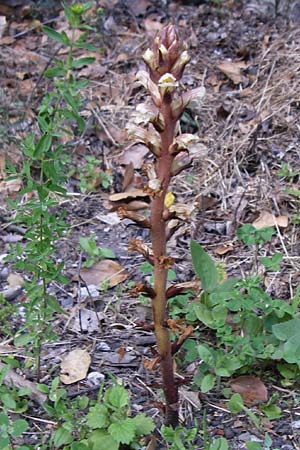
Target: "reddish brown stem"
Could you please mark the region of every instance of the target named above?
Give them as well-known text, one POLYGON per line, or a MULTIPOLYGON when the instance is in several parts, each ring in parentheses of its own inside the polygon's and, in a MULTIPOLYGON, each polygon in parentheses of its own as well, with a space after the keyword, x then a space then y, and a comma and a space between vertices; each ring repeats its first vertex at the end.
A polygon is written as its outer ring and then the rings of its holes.
POLYGON ((164 117, 166 125, 165 129, 161 134, 161 156, 158 158, 156 168, 157 176, 161 183, 161 191, 153 198, 151 206, 151 235, 152 247, 154 258, 154 290, 156 294, 152 302, 154 324, 157 343, 158 353, 161 358, 160 364, 162 376, 163 386, 166 402, 166 423, 175 427, 178 425, 178 388, 175 381, 173 367, 172 349, 167 322, 167 299, 166 295, 167 277, 168 269, 161 264, 162 257, 166 257, 166 223, 164 219, 164 202, 170 181, 171 166, 174 158, 168 150, 174 139, 175 123, 172 117, 172 111, 168 99, 164 99, 161 107, 161 111, 164 117))

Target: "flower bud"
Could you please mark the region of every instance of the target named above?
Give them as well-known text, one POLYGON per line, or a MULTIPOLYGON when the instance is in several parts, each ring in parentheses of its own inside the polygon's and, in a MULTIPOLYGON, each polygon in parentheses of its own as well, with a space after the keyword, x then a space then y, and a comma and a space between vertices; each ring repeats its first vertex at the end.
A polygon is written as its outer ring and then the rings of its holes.
POLYGON ((162 75, 158 81, 158 86, 159 86, 162 97, 167 93, 172 93, 178 86, 178 84, 175 77, 170 73, 165 73, 167 74, 162 75))

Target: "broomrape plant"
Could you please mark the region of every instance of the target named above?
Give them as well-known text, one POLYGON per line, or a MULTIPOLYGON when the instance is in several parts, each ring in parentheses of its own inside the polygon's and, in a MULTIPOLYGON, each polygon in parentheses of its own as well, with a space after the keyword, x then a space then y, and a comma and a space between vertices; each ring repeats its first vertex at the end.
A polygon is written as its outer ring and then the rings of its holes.
POLYGON ((161 32, 154 40, 152 47, 145 52, 143 58, 149 71, 138 71, 137 78, 150 94, 151 102, 138 105, 134 121, 128 128, 129 136, 134 139, 145 144, 153 155, 153 161, 144 165, 148 180, 144 188, 151 198, 151 210, 149 216, 140 214, 124 209, 119 210, 119 214, 132 220, 139 226, 150 229, 152 248, 147 247, 145 243, 137 239, 131 240, 131 250, 140 252, 153 267, 154 279, 153 288, 145 283, 136 287, 140 293, 146 294, 151 298, 155 332, 157 341, 157 354, 156 362, 160 364, 163 388, 166 401, 166 424, 174 426, 178 425, 178 387, 174 378, 173 365, 173 356, 183 343, 183 338, 171 344, 167 305, 168 300, 181 292, 181 287, 174 285, 167 289, 167 280, 168 270, 173 266, 174 260, 167 255, 167 243, 174 231, 180 220, 186 220, 188 213, 186 206, 173 204, 174 196, 169 190, 170 184, 174 177, 190 166, 192 161, 189 153, 188 146, 198 140, 196 136, 189 134, 179 134, 179 120, 185 109, 192 101, 201 102, 206 90, 202 87, 186 92, 180 92, 179 81, 182 77, 184 69, 190 58, 184 44, 179 37, 177 29, 172 23, 163 28, 161 32))

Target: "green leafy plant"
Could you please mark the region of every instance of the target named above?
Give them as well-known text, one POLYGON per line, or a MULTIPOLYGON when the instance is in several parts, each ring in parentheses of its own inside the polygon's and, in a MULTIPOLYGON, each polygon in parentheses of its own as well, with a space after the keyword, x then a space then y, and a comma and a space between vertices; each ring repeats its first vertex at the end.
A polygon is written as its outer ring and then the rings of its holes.
POLYGON ((55 245, 68 228, 63 215, 57 212, 58 198, 66 195, 65 185, 66 179, 61 138, 66 132, 68 124, 77 125, 81 133, 86 125, 79 112, 84 103, 79 91, 88 84, 85 80, 76 81, 74 70, 93 62, 94 58, 74 58, 74 48, 95 48, 86 42, 84 32, 78 39, 74 36, 76 29, 85 30, 90 28, 83 23, 83 16, 90 8, 91 2, 84 5, 65 5, 64 11, 71 29, 71 38, 64 31, 58 32, 48 27, 44 27, 44 31, 49 37, 68 49, 68 55, 66 60, 54 58, 54 66, 45 71, 45 76, 52 79, 52 86, 42 99, 37 118, 39 132, 27 136, 23 146, 24 160, 21 176, 25 185, 20 196, 28 196, 27 201, 22 200, 18 205, 14 205, 18 211, 14 221, 26 225, 25 237, 26 241, 24 246, 18 243, 15 248, 11 249, 12 258, 17 261, 15 267, 29 274, 24 285, 26 300, 23 305, 25 309, 25 322, 15 338, 15 345, 20 346, 30 344, 36 361, 38 380, 41 375, 41 351, 42 343, 55 337, 51 323, 57 312, 63 313, 56 298, 49 293, 48 286, 53 281, 65 283, 67 279, 62 276, 63 262, 57 259, 55 245))
POLYGON ((155 331, 157 342, 157 349, 163 383, 163 389, 166 401, 166 424, 176 427, 178 423, 178 387, 174 379, 173 364, 173 348, 179 349, 179 345, 171 346, 170 331, 167 325, 168 314, 167 301, 182 291, 176 285, 167 289, 168 270, 173 267, 173 260, 167 254, 167 242, 172 234, 172 228, 168 227, 172 219, 186 220, 186 215, 173 204, 173 196, 169 189, 172 179, 191 164, 191 160, 188 149, 189 145, 196 140, 196 136, 189 134, 178 134, 178 123, 187 105, 193 101, 200 102, 204 95, 204 89, 200 88, 184 93, 179 93, 179 81, 182 77, 184 69, 190 58, 182 42, 174 25, 166 25, 155 39, 152 47, 145 52, 143 58, 148 68, 148 72, 142 70, 137 74, 140 82, 147 90, 151 97, 152 103, 146 103, 139 106, 138 115, 128 127, 129 136, 136 140, 145 144, 154 157, 154 163, 147 162, 146 168, 148 183, 145 187, 151 199, 150 215, 139 214, 125 209, 119 210, 121 217, 130 218, 139 226, 149 229, 152 245, 151 249, 138 239, 133 239, 131 243, 131 249, 140 252, 153 267, 154 281, 153 287, 146 284, 140 285, 140 292, 151 297, 155 331))
MULTIPOLYGON (((186 341, 184 347, 186 351, 185 358, 187 363, 200 358, 201 363, 194 379, 195 384, 201 388, 202 392, 207 392, 212 389, 221 377, 229 377, 240 369, 249 367, 259 361, 279 361, 278 367, 288 376, 288 372, 282 361, 292 364, 299 364, 300 360, 298 331, 300 323, 299 299, 297 293, 291 301, 270 298, 262 287, 261 278, 256 275, 249 276, 244 280, 230 278, 224 281, 220 280, 220 273, 215 263, 197 242, 191 241, 191 251, 194 268, 196 273, 200 279, 203 290, 199 299, 194 301, 186 315, 186 319, 192 322, 198 321, 215 332, 215 337, 211 343, 197 343, 197 335, 201 342, 201 332, 194 333, 195 337, 186 341)), ((291 367, 292 374, 296 374, 295 368, 291 367)))
POLYGON ((84 267, 91 267, 94 263, 103 259, 113 259, 116 257, 114 252, 108 248, 98 247, 94 234, 91 234, 88 238, 84 237, 79 237, 79 242, 82 249, 85 252, 90 256, 87 259, 84 263, 84 267))
POLYGON ((188 429, 182 426, 179 426, 174 429, 173 427, 169 426, 165 426, 163 425, 160 431, 162 436, 167 443, 167 448, 171 450, 195 450, 199 448, 198 444, 193 443, 195 440, 198 431, 196 427, 188 429))
POLYGON ((97 186, 101 185, 104 189, 108 189, 111 184, 112 180, 112 176, 107 174, 104 170, 100 170, 99 167, 101 165, 101 161, 94 156, 88 154, 85 158, 86 162, 84 166, 79 171, 79 183, 80 189, 82 193, 95 191, 97 186))
POLYGON ((127 390, 123 386, 115 384, 104 391, 102 387, 99 391, 97 400, 90 401, 86 396, 79 397, 72 402, 68 399, 66 390, 59 387, 59 379, 57 378, 52 381, 50 389, 44 385, 40 386, 43 392, 47 393, 51 404, 46 405, 47 412, 59 422, 57 429, 53 432, 48 446, 42 448, 53 448, 57 449, 63 447, 64 450, 117 450, 122 448, 140 450, 142 437, 151 433, 155 428, 154 422, 143 413, 131 416, 129 397, 127 390))
POLYGON ((18 438, 28 429, 29 425, 27 421, 18 417, 18 415, 26 411, 28 407, 28 402, 26 398, 28 392, 28 388, 18 389, 14 387, 7 387, 4 383, 4 379, 9 369, 9 365, 5 365, 0 371, 0 450, 7 450, 11 448, 16 448, 16 450, 29 450, 24 446, 13 447, 16 438, 18 438), (13 419, 7 412, 14 412, 13 419))

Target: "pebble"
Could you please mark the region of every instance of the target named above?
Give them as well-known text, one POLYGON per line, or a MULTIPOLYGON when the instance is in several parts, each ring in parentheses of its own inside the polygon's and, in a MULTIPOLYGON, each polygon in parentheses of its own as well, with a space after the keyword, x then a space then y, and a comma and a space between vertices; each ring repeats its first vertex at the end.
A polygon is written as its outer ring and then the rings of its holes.
POLYGON ((99 372, 95 371, 94 372, 90 372, 87 377, 87 379, 89 383, 96 386, 101 384, 101 382, 105 379, 105 375, 99 372))
POLYGON ((106 352, 110 352, 111 350, 111 348, 106 342, 102 341, 101 342, 100 341, 98 345, 97 343, 96 349, 99 351, 106 352))

